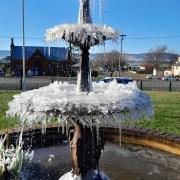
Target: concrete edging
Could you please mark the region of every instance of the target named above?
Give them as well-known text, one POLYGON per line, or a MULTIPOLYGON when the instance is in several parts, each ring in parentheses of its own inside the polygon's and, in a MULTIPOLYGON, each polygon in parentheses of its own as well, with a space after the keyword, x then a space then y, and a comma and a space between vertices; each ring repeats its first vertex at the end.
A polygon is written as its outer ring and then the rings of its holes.
MULTIPOLYGON (((160 150, 174 154, 180 156, 180 136, 168 133, 165 133, 155 130, 143 128, 132 127, 128 126, 130 127, 123 127, 121 130, 117 128, 100 128, 100 133, 102 133, 106 140, 113 142, 119 142, 132 144, 144 146, 160 150)), ((33 147, 34 148, 44 147, 50 145, 55 145, 60 143, 64 140, 67 140, 66 133, 62 133, 62 128, 57 126, 58 125, 51 125, 46 128, 46 132, 44 135, 42 132, 42 128, 38 127, 31 129, 24 129, 23 135, 24 145, 25 148, 33 147)), ((15 144, 17 140, 19 134, 19 130, 17 129, 8 129, 6 133, 2 132, 1 131, 0 135, 8 134, 8 143, 11 144, 15 144)))

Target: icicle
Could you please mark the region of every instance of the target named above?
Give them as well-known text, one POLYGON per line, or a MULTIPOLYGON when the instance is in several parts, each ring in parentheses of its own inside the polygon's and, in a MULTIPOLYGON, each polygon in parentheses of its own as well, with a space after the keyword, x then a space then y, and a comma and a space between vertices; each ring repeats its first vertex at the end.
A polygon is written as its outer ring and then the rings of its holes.
POLYGON ((100 8, 99 12, 99 16, 101 21, 103 16, 104 10, 104 0, 99 0, 99 5, 100 3, 99 7, 100 6, 99 10, 100 8))
POLYGON ((48 56, 50 59, 51 53, 51 48, 49 43, 48 48, 48 56))

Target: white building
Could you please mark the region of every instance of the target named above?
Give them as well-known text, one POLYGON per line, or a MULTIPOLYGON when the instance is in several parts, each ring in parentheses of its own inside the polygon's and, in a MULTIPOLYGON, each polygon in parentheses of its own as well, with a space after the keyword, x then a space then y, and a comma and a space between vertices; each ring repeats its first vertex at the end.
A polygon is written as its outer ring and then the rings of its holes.
POLYGON ((179 57, 177 62, 176 63, 172 65, 172 75, 176 76, 180 76, 180 57, 179 57))

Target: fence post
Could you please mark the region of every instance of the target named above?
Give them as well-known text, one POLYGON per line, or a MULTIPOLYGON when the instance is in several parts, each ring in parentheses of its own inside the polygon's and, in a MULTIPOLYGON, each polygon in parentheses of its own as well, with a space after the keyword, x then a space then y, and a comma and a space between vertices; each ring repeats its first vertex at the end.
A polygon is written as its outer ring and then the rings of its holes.
POLYGON ((143 81, 141 79, 140 85, 140 89, 143 90, 143 81))
POLYGON ((172 82, 170 80, 169 86, 169 90, 171 93, 172 89, 172 82))
POLYGON ((54 83, 54 79, 52 77, 52 83, 54 83))
POLYGON ((23 81, 21 76, 20 81, 20 89, 22 92, 23 88, 23 81))

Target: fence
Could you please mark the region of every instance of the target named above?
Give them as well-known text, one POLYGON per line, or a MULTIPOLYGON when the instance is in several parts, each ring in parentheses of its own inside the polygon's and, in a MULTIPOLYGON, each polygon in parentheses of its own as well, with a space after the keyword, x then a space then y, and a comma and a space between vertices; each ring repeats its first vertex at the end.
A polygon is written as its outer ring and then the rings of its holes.
POLYGON ((169 81, 153 80, 154 81, 149 80, 145 80, 143 81, 137 81, 138 86, 141 90, 146 91, 171 91, 169 92, 174 91, 180 91, 180 82, 178 81, 169 81))
MULTIPOLYGON (((170 81, 152 80, 144 80, 142 81, 137 81, 137 84, 140 89, 144 91, 180 91, 180 81, 170 81)), ((75 78, 69 78, 57 77, 59 78, 53 77, 40 77, 36 78, 26 78, 26 90, 30 90, 39 88, 40 87, 46 86, 50 84, 55 81, 60 81, 62 82, 67 81, 70 83, 76 83, 77 79, 75 78)), ((22 82, 21 78, 0 78, 0 90, 21 90, 22 88, 22 82)))
MULTIPOLYGON (((30 90, 35 89, 46 86, 50 84, 55 81, 60 81, 62 82, 67 81, 71 83, 73 83, 77 80, 74 78, 65 78, 49 77, 41 78, 37 77, 39 78, 26 78, 25 82, 26 86, 26 90, 30 90)), ((0 90, 21 90, 22 88, 22 79, 20 78, 0 78, 0 90)))

